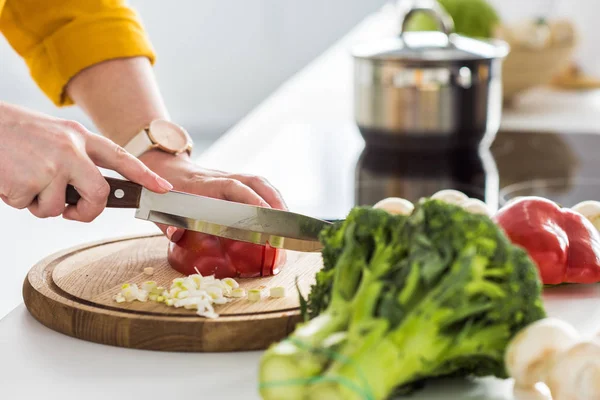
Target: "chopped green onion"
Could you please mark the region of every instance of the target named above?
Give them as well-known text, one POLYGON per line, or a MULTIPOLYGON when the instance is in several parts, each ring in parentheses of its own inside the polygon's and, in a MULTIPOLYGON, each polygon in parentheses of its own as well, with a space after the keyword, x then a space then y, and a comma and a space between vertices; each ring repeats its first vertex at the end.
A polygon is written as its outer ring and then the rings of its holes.
POLYGON ((148 282, 144 282, 141 287, 142 289, 148 292, 152 292, 157 286, 157 283, 154 281, 146 281, 148 282))
POLYGON ((270 290, 270 296, 276 298, 280 298, 285 297, 285 288, 281 286, 276 286, 278 287, 272 287, 270 290))
POLYGON ((251 302, 256 302, 260 300, 261 300, 261 291, 258 289, 250 289, 248 292, 248 300, 253 301, 251 302))
MULTIPOLYGON (((230 301, 230 297, 244 297, 246 292, 234 279, 226 278, 222 280, 216 279, 213 275, 204 277, 199 274, 174 279, 168 289, 162 286, 158 286, 156 281, 145 281, 139 288, 137 284, 125 283, 121 286, 121 291, 112 297, 118 303, 138 301, 144 302, 148 300, 164 304, 171 307, 197 310, 198 315, 208 318, 217 318, 218 314, 213 309, 213 304, 224 304, 230 301)), ((261 297, 260 290, 255 290, 256 294, 252 296, 258 301, 261 297)))
POLYGON ((224 278, 222 281, 227 285, 234 289, 238 288, 239 286, 239 285, 234 279, 230 278, 224 278))
POLYGON ((232 290, 231 297, 236 298, 241 298, 246 296, 246 292, 244 288, 236 288, 232 290))

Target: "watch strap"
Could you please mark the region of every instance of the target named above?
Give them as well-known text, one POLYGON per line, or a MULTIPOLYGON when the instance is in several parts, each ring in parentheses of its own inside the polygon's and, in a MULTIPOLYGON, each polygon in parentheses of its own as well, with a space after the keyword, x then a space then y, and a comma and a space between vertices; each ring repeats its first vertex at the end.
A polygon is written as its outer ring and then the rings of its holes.
POLYGON ((135 135, 123 148, 135 157, 138 158, 143 154, 148 151, 154 148, 154 144, 150 139, 148 133, 146 129, 143 129, 135 135))

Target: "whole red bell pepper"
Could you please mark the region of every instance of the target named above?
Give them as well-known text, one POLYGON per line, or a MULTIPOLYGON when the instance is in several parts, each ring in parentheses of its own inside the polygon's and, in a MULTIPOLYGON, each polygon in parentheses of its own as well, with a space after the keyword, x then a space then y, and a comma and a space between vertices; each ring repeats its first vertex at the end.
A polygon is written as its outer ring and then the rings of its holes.
POLYGON ((178 241, 169 243, 168 256, 168 261, 172 268, 185 275, 192 275, 198 272, 204 276, 214 275, 216 279, 231 278, 249 278, 276 275, 286 260, 286 251, 266 245, 261 245, 233 240, 193 231, 186 231, 178 241))
POLYGON ((530 196, 519 199, 499 210, 494 219, 513 243, 525 249, 537 265, 543 284, 578 283, 595 283, 600 282, 600 235, 592 223, 582 215, 570 209, 561 207, 548 199, 530 196))

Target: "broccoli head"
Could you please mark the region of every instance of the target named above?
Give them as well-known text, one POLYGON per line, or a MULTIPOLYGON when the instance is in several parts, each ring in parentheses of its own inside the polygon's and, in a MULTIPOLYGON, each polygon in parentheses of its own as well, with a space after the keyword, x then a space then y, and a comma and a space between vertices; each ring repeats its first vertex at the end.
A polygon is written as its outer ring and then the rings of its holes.
POLYGON ((328 228, 322 233, 324 266, 309 296, 310 319, 299 325, 287 339, 269 348, 262 359, 260 371, 261 393, 265 399, 384 399, 392 393, 422 386, 426 380, 451 376, 488 376, 506 377, 504 354, 507 344, 520 329, 545 316, 540 296, 542 286, 535 266, 526 253, 512 244, 489 217, 470 213, 456 206, 436 200, 423 199, 410 216, 392 216, 383 211, 364 207, 353 209, 346 220, 328 228))

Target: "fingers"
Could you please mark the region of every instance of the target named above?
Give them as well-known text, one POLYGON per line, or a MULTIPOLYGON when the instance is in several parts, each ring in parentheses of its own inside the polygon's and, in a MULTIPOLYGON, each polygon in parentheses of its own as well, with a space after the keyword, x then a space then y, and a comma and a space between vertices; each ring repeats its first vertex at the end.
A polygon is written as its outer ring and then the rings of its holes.
POLYGON ((180 240, 185 232, 185 229, 175 227, 157 223, 156 225, 171 242, 176 243, 180 240))
POLYGON ((107 182, 100 172, 88 158, 85 162, 85 156, 73 169, 70 180, 67 183, 71 184, 77 191, 81 197, 76 206, 68 205, 63 214, 63 218, 71 220, 75 220, 83 222, 92 222, 104 209, 106 205, 108 196, 110 192, 110 188, 107 182))
POLYGON ((209 178, 204 183, 205 187, 203 191, 210 197, 221 198, 230 201, 248 204, 263 207, 271 207, 265 200, 249 187, 236 179, 224 178, 209 178))
POLYGON ((161 193, 169 192, 173 187, 169 182, 152 171, 143 163, 118 145, 106 138, 95 134, 90 134, 86 142, 86 149, 89 156, 94 163, 100 167, 110 169, 119 173, 129 180, 139 184, 154 192, 161 193))
POLYGON ((170 226, 166 229, 166 233, 165 233, 167 237, 171 242, 175 243, 179 241, 183 235, 185 231, 186 230, 170 226))
POLYGON ((67 185, 67 180, 63 178, 57 177, 56 179, 52 180, 48 186, 41 191, 28 207, 28 210, 35 216, 41 218, 55 217, 61 215, 65 209, 65 189, 67 185))
POLYGON ((34 192, 24 192, 23 194, 15 197, 11 197, 4 195, 0 196, 3 202, 12 207, 18 209, 24 209, 28 207, 34 200, 35 196, 34 192))
POLYGON ((276 209, 287 210, 287 206, 278 190, 273 187, 266 179, 257 176, 235 175, 234 177, 252 189, 268 203, 271 207, 276 209))
MULTIPOLYGON (((256 206, 271 208, 270 204, 254 190, 237 179, 217 177, 219 178, 206 178, 204 177, 198 187, 202 187, 201 194, 211 197, 224 199, 230 201, 248 204, 256 206)), ((170 226, 168 227, 159 226, 170 241, 175 243, 180 240, 186 230, 170 226)), ((274 203, 280 207, 283 203, 275 199, 274 203)), ((261 192, 266 193, 270 192, 261 187, 261 192)))

